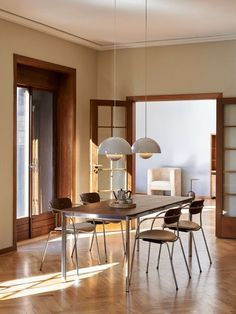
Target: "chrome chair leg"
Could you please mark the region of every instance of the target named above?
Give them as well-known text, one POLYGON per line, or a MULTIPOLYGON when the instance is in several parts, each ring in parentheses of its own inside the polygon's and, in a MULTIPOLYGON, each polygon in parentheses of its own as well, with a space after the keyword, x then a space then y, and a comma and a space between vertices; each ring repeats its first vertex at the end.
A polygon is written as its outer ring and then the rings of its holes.
POLYGON ((167 247, 170 261, 171 266, 174 279, 176 288, 176 290, 178 290, 178 286, 175 273, 174 269, 173 262, 171 255, 171 254, 168 243, 166 242, 167 247))
POLYGON ((95 232, 95 228, 94 230, 91 242, 89 250, 91 252, 93 244, 95 232))
POLYGON ((124 254, 126 253, 125 243, 124 234, 123 228, 122 221, 120 222, 121 228, 122 242, 123 242, 124 254))
POLYGON ((99 264, 101 264, 100 252, 98 242, 96 229, 95 229, 93 234, 95 238, 97 249, 98 256, 99 264))
POLYGON ((197 259, 200 273, 202 272, 201 265, 200 266, 200 261, 198 253, 196 244, 193 232, 191 232, 194 245, 197 259))
MULTIPOLYGON (((74 242, 73 249, 71 254, 71 258, 73 258, 76 246, 74 242)), ((78 232, 77 234, 77 242, 78 240, 78 232)))
POLYGON ((186 257, 183 246, 181 238, 179 236, 179 240, 181 248, 183 255, 187 270, 188 272, 189 278, 190 280, 191 276, 189 268, 186 257))
POLYGON ((137 238, 135 237, 134 245, 133 249, 131 262, 130 273, 129 284, 131 284, 131 280, 132 276, 133 268, 134 257, 136 245, 137 238))
POLYGON ((52 231, 50 231, 48 235, 47 240, 46 242, 44 251, 43 256, 41 261, 40 270, 41 272, 42 270, 42 269, 45 258, 48 246, 48 244, 52 231))
POLYGON ((205 235, 203 228, 201 228, 202 233, 204 240, 208 255, 210 263, 211 265, 212 263, 212 262, 209 250, 205 235))
POLYGON ((105 228, 105 224, 103 220, 103 237, 104 243, 105 257, 105 261, 107 264, 107 252, 106 241, 105 228))
POLYGON ((150 256, 151 242, 149 242, 148 255, 148 257, 146 269, 146 273, 148 273, 149 267, 150 256))
POLYGON ((171 258, 173 258, 174 248, 174 242, 172 243, 171 254, 171 258))
POLYGON ((78 259, 78 253, 77 248, 78 250, 77 245, 77 236, 75 226, 73 222, 74 239, 74 246, 75 250, 73 251, 75 251, 76 265, 76 270, 77 276, 79 276, 79 272, 78 259))
POLYGON ((162 247, 162 244, 160 244, 158 256, 157 269, 158 270, 159 269, 160 259, 162 247))

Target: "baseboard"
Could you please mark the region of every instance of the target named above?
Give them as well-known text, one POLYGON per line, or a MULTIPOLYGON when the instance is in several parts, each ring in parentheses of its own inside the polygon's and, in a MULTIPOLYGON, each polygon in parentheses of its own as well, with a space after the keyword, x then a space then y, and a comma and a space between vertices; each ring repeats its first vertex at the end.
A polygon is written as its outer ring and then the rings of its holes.
POLYGON ((7 248, 1 249, 0 250, 0 255, 6 253, 16 250, 18 248, 16 246, 12 246, 7 248))

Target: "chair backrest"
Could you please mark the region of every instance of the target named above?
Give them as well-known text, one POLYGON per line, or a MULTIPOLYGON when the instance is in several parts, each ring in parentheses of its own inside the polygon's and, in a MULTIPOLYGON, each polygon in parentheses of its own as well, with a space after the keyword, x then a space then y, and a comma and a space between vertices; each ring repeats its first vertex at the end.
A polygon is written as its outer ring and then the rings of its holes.
POLYGON ((92 192, 88 193, 84 193, 80 194, 81 201, 85 203, 91 203, 100 202, 100 197, 98 193, 96 192, 92 192))
POLYGON ((192 201, 192 202, 189 207, 189 213, 192 215, 199 214, 201 213, 204 206, 204 200, 195 200, 197 201, 192 201))
POLYGON ((180 218, 181 214, 181 207, 175 207, 177 208, 170 209, 165 213, 164 220, 165 224, 172 224, 178 222, 180 218))
POLYGON ((50 205, 53 211, 59 211, 65 209, 71 208, 72 207, 72 203, 70 198, 64 197, 66 198, 56 198, 50 201, 50 205))

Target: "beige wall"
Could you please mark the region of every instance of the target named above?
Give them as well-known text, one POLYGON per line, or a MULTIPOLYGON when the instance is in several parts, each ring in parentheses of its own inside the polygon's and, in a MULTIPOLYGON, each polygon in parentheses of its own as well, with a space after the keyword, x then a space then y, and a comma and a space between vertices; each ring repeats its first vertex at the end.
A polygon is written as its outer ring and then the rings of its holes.
MULTIPOLYGON (((208 43, 184 45, 148 48, 147 57, 147 94, 167 94, 217 92, 223 92, 225 96, 236 96, 236 41, 223 41, 225 42, 208 43)), ((144 85, 144 48, 136 49, 122 49, 117 51, 117 97, 123 99, 127 96, 145 94, 144 85)), ((98 98, 108 98, 113 97, 112 72, 113 61, 112 56, 112 51, 98 52, 98 98)))
POLYGON ((97 51, 74 44, 68 42, 15 24, 0 20, 0 79, 1 83, 0 102, 0 189, 1 193, 0 212, 0 249, 12 246, 13 204, 13 104, 13 53, 24 55, 30 57, 55 63, 74 68, 77 70, 77 139, 77 160, 76 164, 77 170, 77 188, 78 196, 80 191, 87 191, 89 187, 89 100, 96 97, 97 51))

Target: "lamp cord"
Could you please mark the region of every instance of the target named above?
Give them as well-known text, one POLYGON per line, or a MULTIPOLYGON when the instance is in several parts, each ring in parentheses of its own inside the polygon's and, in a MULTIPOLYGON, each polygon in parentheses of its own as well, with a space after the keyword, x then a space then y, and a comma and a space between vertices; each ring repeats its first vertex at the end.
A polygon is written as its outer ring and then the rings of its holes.
POLYGON ((145 47, 144 45, 145 53, 145 139, 147 136, 147 0, 145 0, 145 47))
MULTIPOLYGON (((114 34, 113 51, 113 84, 114 82, 113 91, 113 97, 114 101, 113 112, 112 122, 114 119, 114 112, 116 105, 116 71, 117 73, 116 64, 116 57, 117 53, 116 48, 116 33, 117 19, 116 12, 117 8, 117 4, 116 0, 114 0, 114 31, 113 29, 114 34)), ((113 137, 113 126, 112 129, 112 134, 111 134, 113 137)))

